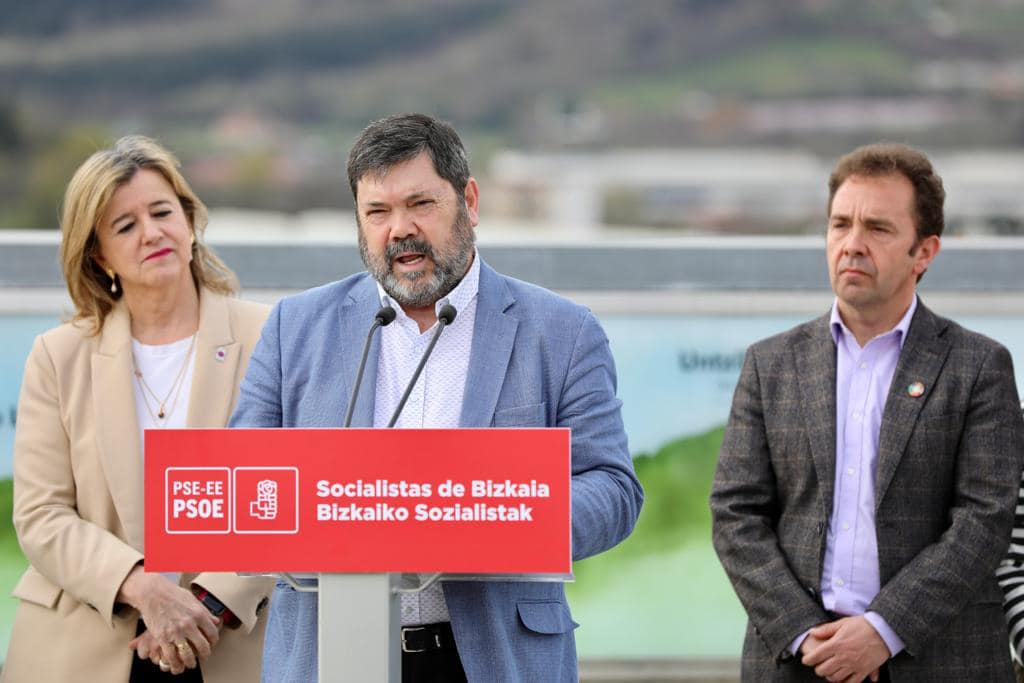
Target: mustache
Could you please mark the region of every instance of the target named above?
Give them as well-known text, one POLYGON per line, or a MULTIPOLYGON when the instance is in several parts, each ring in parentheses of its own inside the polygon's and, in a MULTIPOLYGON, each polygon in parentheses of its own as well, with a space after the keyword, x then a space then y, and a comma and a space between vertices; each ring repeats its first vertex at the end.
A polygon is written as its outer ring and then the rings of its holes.
POLYGON ((842 271, 848 269, 853 269, 868 273, 873 272, 873 269, 867 261, 859 259, 847 259, 839 262, 837 270, 842 271))
POLYGON ((389 262, 401 254, 408 252, 416 252, 421 253, 433 260, 434 256, 433 250, 430 244, 423 240, 410 238, 400 241, 402 242, 389 243, 386 250, 386 257, 389 262))

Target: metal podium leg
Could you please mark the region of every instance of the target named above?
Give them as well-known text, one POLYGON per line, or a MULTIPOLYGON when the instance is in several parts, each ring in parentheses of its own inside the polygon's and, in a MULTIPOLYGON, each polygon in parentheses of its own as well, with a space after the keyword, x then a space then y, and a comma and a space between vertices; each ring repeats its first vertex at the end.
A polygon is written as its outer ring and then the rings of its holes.
POLYGON ((319 614, 318 645, 318 683, 346 682, 387 683, 401 683, 401 658, 399 638, 399 597, 393 592, 392 574, 321 574, 319 580, 318 607, 319 614))

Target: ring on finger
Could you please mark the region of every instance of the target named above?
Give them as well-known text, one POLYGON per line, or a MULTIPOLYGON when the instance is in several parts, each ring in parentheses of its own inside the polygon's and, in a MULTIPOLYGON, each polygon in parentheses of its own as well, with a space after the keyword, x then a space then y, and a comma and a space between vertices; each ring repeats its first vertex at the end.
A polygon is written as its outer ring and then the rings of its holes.
POLYGON ((185 654, 189 649, 188 643, 183 641, 179 641, 174 643, 175 646, 179 654, 185 654))
POLYGON ((159 659, 158 665, 161 671, 170 671, 171 667, 164 659, 159 659))

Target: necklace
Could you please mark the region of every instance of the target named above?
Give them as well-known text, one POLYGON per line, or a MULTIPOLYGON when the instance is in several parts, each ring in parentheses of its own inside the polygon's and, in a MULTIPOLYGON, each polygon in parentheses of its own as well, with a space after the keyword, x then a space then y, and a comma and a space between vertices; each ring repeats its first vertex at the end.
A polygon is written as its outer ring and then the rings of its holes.
POLYGON ((132 355, 134 374, 144 391, 143 402, 147 411, 155 424, 162 420, 168 415, 174 413, 183 383, 185 372, 195 344, 196 333, 192 337, 184 359, 172 384, 166 396, 161 400, 147 383, 139 367, 134 354, 132 355), (149 400, 146 398, 146 394, 152 398, 157 407, 156 415, 150 405, 149 400), (165 409, 168 402, 174 396, 169 410, 165 409))

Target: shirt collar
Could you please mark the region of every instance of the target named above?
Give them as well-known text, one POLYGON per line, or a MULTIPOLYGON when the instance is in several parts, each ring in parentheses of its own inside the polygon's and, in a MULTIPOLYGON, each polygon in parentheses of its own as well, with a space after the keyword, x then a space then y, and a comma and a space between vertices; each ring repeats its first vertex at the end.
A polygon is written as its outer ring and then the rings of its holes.
MULTIPOLYGON (((480 258, 478 252, 474 247, 472 264, 464 277, 450 293, 435 303, 435 314, 446 304, 450 304, 455 308, 457 313, 461 313, 474 299, 478 295, 480 268, 480 258)), ((390 305, 395 309, 398 316, 402 318, 407 317, 403 309, 385 291, 380 282, 375 281, 381 305, 390 305)))
MULTIPOLYGON (((916 294, 906 312, 896 326, 887 332, 876 337, 881 337, 896 333, 901 350, 908 334, 910 324, 918 304, 918 298, 916 294)), ((830 317, 830 329, 835 343, 839 344, 842 337, 847 336, 852 336, 853 334, 842 320, 838 310, 838 297, 833 301, 830 317)))

